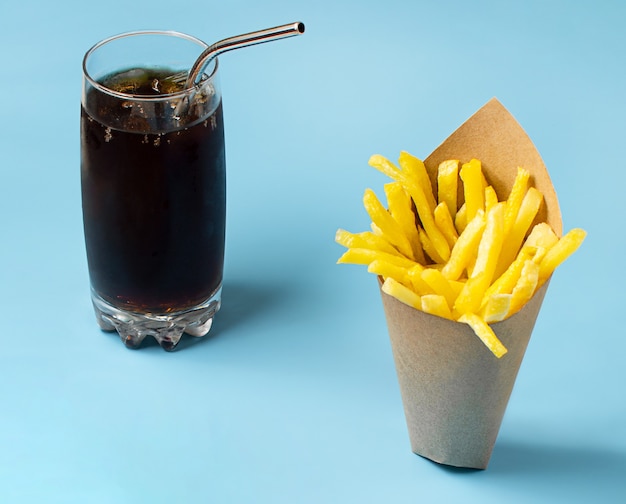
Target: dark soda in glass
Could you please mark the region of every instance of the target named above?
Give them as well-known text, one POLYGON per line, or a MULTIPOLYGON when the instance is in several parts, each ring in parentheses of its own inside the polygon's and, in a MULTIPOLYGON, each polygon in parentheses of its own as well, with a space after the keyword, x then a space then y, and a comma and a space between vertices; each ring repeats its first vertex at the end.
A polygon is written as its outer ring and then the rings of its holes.
POLYGON ((81 108, 81 174, 84 230, 91 283, 94 294, 112 306, 132 312, 160 314, 187 310, 209 300, 221 287, 224 256, 225 224, 225 154, 221 96, 197 96, 182 120, 177 115, 181 100, 151 100, 181 90, 167 80, 174 70, 139 68, 108 75, 99 81, 103 86, 112 90, 111 95, 95 89, 85 91, 81 108), (139 99, 125 100, 123 94, 131 94, 139 99))

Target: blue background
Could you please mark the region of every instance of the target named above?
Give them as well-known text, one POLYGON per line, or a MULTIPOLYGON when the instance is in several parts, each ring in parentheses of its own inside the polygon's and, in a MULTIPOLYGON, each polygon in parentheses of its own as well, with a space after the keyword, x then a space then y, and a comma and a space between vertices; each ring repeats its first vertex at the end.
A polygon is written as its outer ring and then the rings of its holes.
POLYGON ((22 0, 0 6, 0 227, 2 243, 0 250, 0 501, 61 503, 210 502, 228 503, 531 502, 622 502, 626 493, 626 432, 624 302, 624 193, 626 5, 623 1, 351 1, 153 1, 61 2, 22 0), (395 158, 403 148, 423 158, 494 95, 523 126, 544 158, 559 196, 565 228, 584 227, 589 233, 585 244, 555 274, 523 363, 487 471, 466 471, 442 467, 411 453, 387 332, 375 279, 363 267, 335 265, 343 249, 334 243, 335 229, 365 230, 369 222, 360 202, 364 188, 381 189, 385 179, 366 164, 371 153, 395 158), (176 353, 167 353, 151 342, 138 351, 127 350, 115 335, 99 331, 90 305, 80 206, 78 126, 82 55, 92 44, 112 34, 137 29, 175 29, 212 41, 231 35, 301 19, 307 25, 305 36, 229 53, 220 59, 226 121, 228 177, 227 255, 222 309, 208 339, 185 338, 176 353))

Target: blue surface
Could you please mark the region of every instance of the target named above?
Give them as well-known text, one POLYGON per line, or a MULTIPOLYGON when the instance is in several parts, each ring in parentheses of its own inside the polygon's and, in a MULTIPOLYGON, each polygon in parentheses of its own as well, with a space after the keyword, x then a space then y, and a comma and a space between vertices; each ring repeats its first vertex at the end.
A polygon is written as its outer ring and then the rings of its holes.
POLYGON ((622 502, 626 493, 626 388, 623 288, 625 284, 623 219, 626 64, 626 4, 621 1, 434 2, 376 1, 162 2, 56 2, 24 0, 0 5, 0 119, 0 300, 3 318, 0 352, 0 503, 88 503, 183 502, 256 503, 503 502, 622 502), (447 470, 411 453, 382 309, 374 278, 359 267, 334 265, 342 249, 332 241, 337 227, 358 231, 369 225, 360 201, 364 187, 380 188, 385 179, 366 164, 373 152, 395 158, 402 148, 423 158, 491 97, 498 97, 530 135, 543 157, 559 195, 565 229, 584 227, 589 234, 584 246, 555 273, 514 390, 487 471, 447 470), (126 350, 117 337, 98 330, 91 310, 80 214, 78 125, 82 54, 95 42, 114 33, 145 28, 175 29, 211 40, 296 20, 307 23, 304 37, 229 53, 221 58, 227 140, 228 186, 227 258, 223 305, 209 339, 183 341, 180 351, 168 354, 152 343, 137 351, 126 350))

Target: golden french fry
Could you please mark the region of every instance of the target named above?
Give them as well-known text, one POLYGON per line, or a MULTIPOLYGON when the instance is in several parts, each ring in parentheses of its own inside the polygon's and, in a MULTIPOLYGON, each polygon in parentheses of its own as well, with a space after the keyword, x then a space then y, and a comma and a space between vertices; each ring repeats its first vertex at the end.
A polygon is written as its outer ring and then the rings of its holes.
POLYGON ((421 297, 421 310, 427 313, 451 320, 453 319, 449 305, 444 296, 437 294, 427 294, 422 296, 421 297))
POLYGON ((513 289, 512 294, 511 303, 508 315, 512 315, 521 309, 531 298, 535 292, 539 279, 539 265, 531 260, 527 260, 524 264, 520 277, 516 285, 513 289))
POLYGON ((527 191, 524 197, 516 219, 505 239, 505 245, 503 246, 496 270, 496 276, 502 274, 517 255, 521 247, 523 241, 538 211, 543 200, 542 193, 532 186, 527 191))
POLYGON ((449 260, 442 269, 443 276, 449 280, 458 280, 471 260, 475 251, 479 245, 485 225, 485 215, 481 209, 461 234, 451 252, 449 260))
POLYGON ((405 187, 414 201, 417 212, 426 233, 439 257, 444 261, 448 260, 450 253, 450 248, 443 234, 436 225, 434 218, 433 210, 431 210, 430 204, 427 200, 423 188, 415 183, 408 183, 405 187))
POLYGON ((401 255, 400 252, 383 237, 372 232, 351 233, 342 229, 338 229, 336 233, 335 240, 337 243, 347 248, 364 248, 374 250, 378 250, 395 255, 401 255))
POLYGON ((428 268, 423 270, 421 276, 424 281, 432 290, 435 294, 443 296, 449 307, 453 307, 457 297, 457 294, 448 281, 438 269, 428 268))
POLYGON ((362 248, 350 248, 338 259, 337 264, 357 264, 368 265, 376 259, 380 259, 397 266, 408 268, 413 267, 416 263, 409 259, 402 256, 391 254, 384 252, 362 248))
POLYGON ((530 174, 528 171, 518 166, 517 174, 512 188, 507 201, 507 207, 505 215, 505 235, 508 235, 516 220, 523 200, 527 190, 530 174))
POLYGON ((485 228, 478 248, 476 261, 472 270, 472 276, 484 274, 484 281, 487 285, 491 284, 496 268, 498 259, 503 246, 504 236, 503 229, 504 223, 505 203, 497 203, 487 214, 485 228))
POLYGON ((477 249, 473 249, 475 250, 472 250, 468 258, 468 260, 466 268, 466 273, 465 277, 468 278, 472 277, 474 268, 477 258, 477 249))
POLYGON ((454 315, 460 316, 467 313, 477 313, 480 309, 483 297, 488 285, 485 279, 485 274, 481 273, 468 279, 464 285, 463 288, 456 299, 453 308, 454 315))
POLYGON ((471 161, 462 165, 460 172, 461 179, 464 185, 464 191, 465 203, 467 207, 467 218, 470 222, 479 210, 484 210, 484 179, 482 173, 482 167, 479 160, 473 159, 471 161))
POLYGON ((449 212, 447 204, 444 201, 435 206, 434 215, 435 222, 444 236, 450 248, 452 249, 458 238, 458 234, 451 216, 449 212))
POLYGON ((433 212, 436 205, 431 181, 424 164, 421 160, 405 151, 401 151, 398 162, 406 178, 406 182, 412 181, 417 185, 422 188, 426 200, 431 213, 433 212))
POLYGON ((485 193, 484 197, 485 205, 485 211, 488 212, 492 208, 498 203, 498 197, 493 186, 487 186, 484 191, 485 193))
POLYGON ((507 353, 507 349, 498 338, 491 327, 478 315, 472 313, 468 313, 459 317, 458 321, 467 324, 472 328, 474 332, 494 355, 498 358, 500 358, 507 353))
POLYGON ((523 246, 544 248, 548 250, 557 243, 559 239, 550 226, 546 223, 539 223, 535 225, 526 239, 523 246))
POLYGON ((453 221, 456 216, 458 208, 458 180, 459 160, 447 160, 439 164, 438 169, 438 201, 447 205, 449 213, 453 221))
POLYGON ((399 168, 396 166, 389 160, 381 155, 375 154, 370 157, 368 164, 382 173, 394 180, 401 180, 403 176, 399 168))
POLYGON ((419 295, 422 296, 428 294, 433 294, 434 292, 430 286, 422 279, 422 274, 425 269, 422 265, 416 263, 412 268, 408 270, 408 276, 411 282, 413 290, 419 295))
POLYGON ((405 304, 414 308, 421 310, 421 298, 414 292, 392 278, 388 278, 383 282, 382 291, 389 295, 394 297, 405 304))
POLYGON ((458 210, 454 220, 456 228, 459 234, 463 232, 468 224, 467 215, 467 207, 464 202, 458 210))
POLYGON ((424 254, 419 237, 416 222, 416 217, 413 211, 411 198, 400 182, 392 182, 384 185, 386 195, 390 214, 399 225, 403 233, 408 240, 412 250, 412 258, 421 263, 425 262, 424 254))
POLYGON ((534 251, 528 247, 524 247, 520 252, 514 261, 498 279, 492 283, 485 293, 485 296, 482 302, 483 306, 489 297, 500 294, 511 294, 520 277, 523 267, 526 261, 532 259, 534 251))
POLYGON ((444 264, 445 261, 438 253, 429 237, 423 228, 419 227, 418 230, 421 245, 423 249, 426 254, 434 263, 439 264, 444 264))
POLYGON ((416 217, 413 212, 411 199, 407 192, 405 191, 401 182, 395 181, 383 185, 387 201, 389 212, 396 221, 401 225, 402 229, 405 233, 410 233, 416 229, 415 221, 416 217))
POLYGON ((480 314, 484 321, 489 324, 490 323, 498 322, 506 318, 510 310, 512 294, 494 294, 489 296, 486 302, 481 309, 480 314))
POLYGON ((455 299, 458 297, 463 288, 465 284, 465 281, 455 280, 448 280, 448 282, 454 293, 455 299))
POLYGON ((579 248, 586 236, 586 232, 579 228, 574 228, 564 235, 551 249, 547 251, 539 266, 539 282, 542 283, 546 281, 555 269, 579 248))
POLYGON ((397 222, 384 207, 375 194, 371 189, 366 189, 364 194, 363 201, 366 210, 372 220, 382 232, 384 237, 391 243, 404 255, 409 258, 414 259, 412 248, 407 237, 403 232, 401 227, 397 222))
POLYGON ((383 259, 376 259, 368 265, 368 272, 381 276, 384 278, 392 278, 407 287, 412 288, 411 280, 408 275, 409 270, 405 267, 399 266, 388 262, 383 259))

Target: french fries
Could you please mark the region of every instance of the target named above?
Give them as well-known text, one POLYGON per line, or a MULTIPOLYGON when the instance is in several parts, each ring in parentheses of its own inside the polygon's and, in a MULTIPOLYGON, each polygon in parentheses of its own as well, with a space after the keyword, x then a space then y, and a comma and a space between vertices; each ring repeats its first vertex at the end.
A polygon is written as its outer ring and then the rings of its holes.
POLYGON ((368 271, 381 277, 383 292, 414 308, 436 316, 467 324, 494 355, 499 358, 508 352, 489 325, 506 319, 521 310, 559 265, 578 249, 586 237, 585 230, 576 228, 559 238, 547 223, 535 223, 544 196, 532 186, 528 170, 519 168, 510 192, 503 201, 485 177, 480 160, 472 159, 463 163, 457 160, 446 160, 439 165, 436 179, 431 180, 422 161, 406 152, 401 152, 397 165, 381 155, 371 156, 369 164, 390 178, 391 182, 385 185, 386 207, 370 189, 366 189, 363 202, 372 222, 372 230, 356 234, 340 229, 336 233, 335 241, 348 249, 337 262, 367 265, 368 271))

